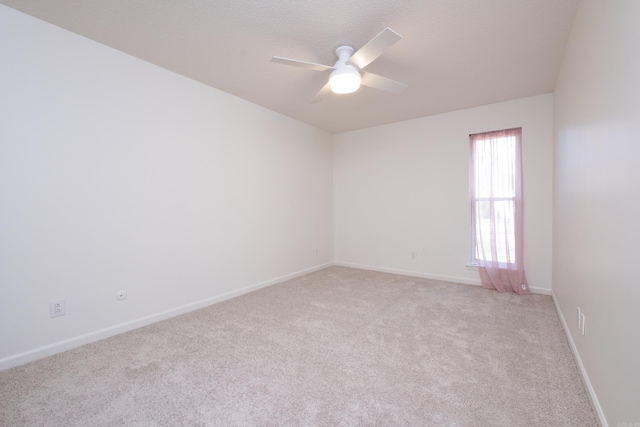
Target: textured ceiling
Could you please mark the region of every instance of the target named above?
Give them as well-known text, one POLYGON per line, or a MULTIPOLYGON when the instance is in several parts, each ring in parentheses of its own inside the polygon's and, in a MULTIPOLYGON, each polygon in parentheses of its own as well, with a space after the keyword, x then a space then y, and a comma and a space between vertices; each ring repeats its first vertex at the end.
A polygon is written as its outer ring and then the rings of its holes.
POLYGON ((579 0, 280 0, 276 1, 240 0, 0 0, 3 4, 206 84, 333 133, 363 128, 533 95, 552 92, 572 20, 579 0), (399 96, 364 87, 350 95, 332 95, 315 104, 308 102, 328 80, 328 74, 269 62, 273 55, 332 65, 337 61, 332 49, 344 44, 358 48, 388 26, 404 37, 365 70, 408 84, 408 89, 399 96))

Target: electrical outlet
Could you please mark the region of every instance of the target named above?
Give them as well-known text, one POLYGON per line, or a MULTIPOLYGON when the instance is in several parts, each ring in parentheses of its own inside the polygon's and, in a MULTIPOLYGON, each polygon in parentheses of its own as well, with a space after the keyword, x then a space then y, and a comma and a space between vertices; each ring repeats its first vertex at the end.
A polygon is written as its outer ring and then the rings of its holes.
POLYGON ((582 329, 582 314, 581 310, 579 306, 576 307, 577 321, 578 329, 582 329))
POLYGON ((59 300, 54 300, 50 301, 50 317, 53 318, 63 316, 66 314, 66 307, 65 300, 63 299, 57 299, 59 300))
POLYGON ((417 257, 418 255, 416 251, 412 251, 411 253, 410 251, 410 258, 414 260, 418 258, 417 257))
POLYGON ((315 256, 318 256, 318 248, 315 248, 315 256))

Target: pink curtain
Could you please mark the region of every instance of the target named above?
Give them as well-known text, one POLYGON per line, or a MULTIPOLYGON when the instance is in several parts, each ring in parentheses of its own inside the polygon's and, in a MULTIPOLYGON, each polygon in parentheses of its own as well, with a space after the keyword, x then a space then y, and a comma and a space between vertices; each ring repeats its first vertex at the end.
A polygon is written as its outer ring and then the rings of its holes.
POLYGON ((522 185, 521 128, 504 130, 470 135, 471 156, 470 167, 470 178, 472 213, 472 225, 475 239, 476 255, 483 287, 504 292, 511 291, 523 294, 531 294, 525 276, 523 261, 523 210, 522 185))

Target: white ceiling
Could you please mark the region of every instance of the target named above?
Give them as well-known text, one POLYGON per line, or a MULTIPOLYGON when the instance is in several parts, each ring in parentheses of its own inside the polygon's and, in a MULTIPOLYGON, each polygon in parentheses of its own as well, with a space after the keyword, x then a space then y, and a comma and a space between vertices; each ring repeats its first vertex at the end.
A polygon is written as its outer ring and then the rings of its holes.
POLYGON ((0 0, 1 3, 211 86, 333 133, 394 122, 528 96, 552 92, 569 31, 579 0, 179 0, 0 0), (359 48, 388 25, 404 38, 365 69, 410 85, 403 94, 395 95, 364 87, 350 95, 332 95, 315 104, 308 102, 328 80, 328 74, 269 62, 273 55, 332 65, 337 61, 332 49, 344 44, 359 48))

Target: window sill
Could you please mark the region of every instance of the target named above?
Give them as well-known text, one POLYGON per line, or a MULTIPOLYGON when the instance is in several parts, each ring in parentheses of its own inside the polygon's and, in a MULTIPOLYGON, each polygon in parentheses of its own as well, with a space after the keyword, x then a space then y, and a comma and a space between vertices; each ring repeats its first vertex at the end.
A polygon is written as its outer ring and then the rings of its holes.
POLYGON ((476 263, 467 263, 466 262, 465 267, 469 270, 477 271, 478 269, 478 264, 476 263))

